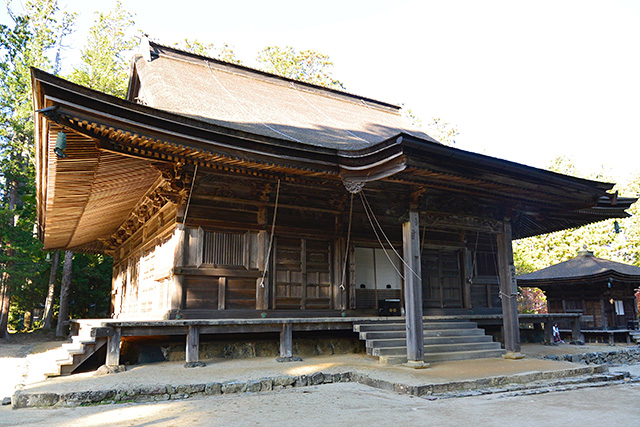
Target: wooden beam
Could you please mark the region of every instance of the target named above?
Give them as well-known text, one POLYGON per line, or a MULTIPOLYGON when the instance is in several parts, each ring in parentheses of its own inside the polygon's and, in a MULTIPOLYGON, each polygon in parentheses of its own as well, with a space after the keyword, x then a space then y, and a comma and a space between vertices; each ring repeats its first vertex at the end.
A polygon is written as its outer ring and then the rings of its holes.
POLYGON ((194 363, 199 361, 199 327, 197 326, 191 325, 188 327, 188 331, 186 339, 186 363, 194 363))
POLYGON ((521 347, 520 342, 520 336, 517 306, 517 285, 515 269, 513 258, 511 222, 509 218, 505 218, 503 222, 503 227, 501 232, 497 234, 498 258, 498 263, 500 282, 500 292, 502 305, 505 347, 507 353, 505 358, 520 358, 525 357, 520 354, 521 347))
POLYGON ((108 366, 116 366, 120 364, 120 354, 121 332, 122 334, 121 328, 113 328, 113 335, 107 338, 107 351, 105 364, 108 366))
POLYGON ((280 335, 280 357, 283 359, 290 359, 292 356, 292 349, 293 345, 292 338, 292 327, 291 323, 284 323, 281 330, 280 335))
POLYGON ((409 212, 409 221, 403 223, 403 256, 406 263, 404 267, 405 316, 407 337, 407 358, 409 364, 424 364, 424 346, 422 310, 422 291, 419 226, 419 215, 417 210, 411 209, 409 212))

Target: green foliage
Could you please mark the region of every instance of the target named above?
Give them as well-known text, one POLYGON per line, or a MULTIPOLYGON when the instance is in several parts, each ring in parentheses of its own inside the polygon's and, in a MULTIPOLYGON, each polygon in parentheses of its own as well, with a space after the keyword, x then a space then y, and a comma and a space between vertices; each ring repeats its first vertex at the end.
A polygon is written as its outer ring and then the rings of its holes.
POLYGON ((178 43, 174 43, 174 46, 178 48, 195 54, 212 58, 216 58, 226 62, 240 65, 242 62, 237 58, 233 49, 229 44, 225 43, 219 48, 212 43, 204 43, 197 40, 184 39, 184 40, 178 43))
POLYGON ((104 255, 86 254, 81 254, 75 253, 72 269, 72 286, 69 304, 70 314, 71 318, 97 318, 108 317, 110 313, 110 299, 112 268, 112 258, 104 255))
POLYGON ((264 65, 264 70, 281 76, 322 86, 334 89, 344 90, 345 88, 341 82, 332 77, 332 71, 334 64, 327 55, 311 50, 298 51, 292 47, 281 48, 277 46, 269 46, 258 53, 257 60, 264 65))
MULTIPOLYGON (((19 15, 8 9, 14 25, 0 25, 0 184, 0 275, 9 286, 11 296, 10 321, 17 327, 17 323, 26 313, 42 307, 46 297, 50 264, 46 260, 46 254, 34 233, 36 214, 34 154, 34 127, 30 67, 36 67, 49 71, 55 71, 51 56, 59 60, 64 38, 73 30, 74 14, 60 13, 57 0, 42 0, 24 2, 24 15, 19 15)), ((108 313, 111 270, 111 258, 101 256, 78 254, 74 263, 73 294, 84 295, 72 299, 71 314, 75 316, 103 316, 108 313)))
MULTIPOLYGON (((617 220, 620 232, 616 233, 615 220, 611 219, 591 224, 581 227, 514 241, 514 260, 518 274, 523 274, 541 269, 575 257, 578 251, 586 248, 594 252, 597 257, 630 264, 640 266, 640 248, 638 244, 640 237, 640 206, 636 202, 630 209, 631 217, 617 220)), ((549 169, 556 172, 580 177, 580 172, 573 162, 568 157, 558 157, 550 164, 549 169)), ((630 197, 635 197, 640 191, 640 174, 626 184, 618 187, 621 194, 630 197)), ((608 181, 613 180, 602 170, 596 174, 592 174, 586 178, 608 181)))
POLYGON ((433 117, 426 127, 426 131, 428 135, 444 144, 445 145, 452 146, 456 143, 455 138, 459 134, 458 130, 456 126, 444 121, 437 117, 433 117))
POLYGON ((125 97, 128 83, 129 59, 125 54, 136 46, 136 41, 133 36, 129 34, 134 24, 133 15, 122 8, 122 3, 118 1, 114 9, 107 13, 97 13, 97 18, 90 30, 86 46, 82 51, 82 63, 71 73, 70 80, 93 89, 123 98, 125 97))
MULTIPOLYGON (((456 126, 444 121, 437 117, 433 117, 428 123, 426 127, 425 132, 430 136, 445 145, 452 146, 455 144, 455 137, 460 134, 456 126)), ((419 128, 423 128, 423 121, 410 109, 403 109, 402 111, 404 116, 415 126, 419 128)))

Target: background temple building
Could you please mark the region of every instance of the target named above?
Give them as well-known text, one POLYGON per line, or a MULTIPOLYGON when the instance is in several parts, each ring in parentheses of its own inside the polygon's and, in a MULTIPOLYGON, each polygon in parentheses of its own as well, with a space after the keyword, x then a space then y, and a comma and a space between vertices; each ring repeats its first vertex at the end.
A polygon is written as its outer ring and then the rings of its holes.
POLYGON ((581 313, 581 328, 583 333, 593 334, 610 330, 618 330, 622 331, 638 329, 638 303, 635 294, 640 285, 640 267, 598 258, 590 251, 584 250, 579 252, 577 257, 528 274, 518 276, 518 283, 522 286, 541 288, 546 294, 549 313, 581 313))
POLYGON ((450 315, 469 326, 475 315, 498 315, 507 353, 518 354, 519 344, 515 273, 511 240, 573 227, 609 218, 623 218, 632 201, 609 193, 614 184, 575 178, 443 145, 406 122, 395 105, 289 79, 144 41, 141 53, 134 58, 127 99, 117 99, 33 69, 37 143, 37 185, 39 234, 46 248, 105 253, 114 257, 112 300, 113 319, 100 322, 109 343, 108 362, 117 361, 120 338, 130 335, 187 334, 194 360, 200 333, 280 332, 282 353, 289 356, 292 331, 352 329, 363 331, 380 314, 406 314, 400 324, 403 359, 421 362, 429 352, 453 353, 466 350, 466 357, 494 356, 503 352, 491 342, 455 339, 430 343, 427 320, 450 315), (61 132, 67 137, 62 158, 53 153, 61 132))

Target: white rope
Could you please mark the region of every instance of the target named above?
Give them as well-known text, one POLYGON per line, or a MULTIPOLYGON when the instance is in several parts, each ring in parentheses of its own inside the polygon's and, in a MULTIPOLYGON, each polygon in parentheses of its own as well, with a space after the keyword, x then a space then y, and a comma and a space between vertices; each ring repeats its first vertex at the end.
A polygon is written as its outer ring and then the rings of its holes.
POLYGON ((265 260, 265 266, 263 272, 262 279, 261 277, 260 287, 264 289, 265 285, 264 282, 269 265, 269 261, 272 249, 275 229, 277 213, 279 197, 280 185, 280 179, 278 179, 277 187, 276 196, 274 207, 274 211, 270 237, 268 249, 267 256, 265 260))
MULTIPOLYGON (((291 85, 299 96, 301 98, 310 106, 319 113, 326 118, 331 121, 341 126, 343 125, 334 118, 329 116, 322 111, 313 104, 306 98, 303 96, 297 88, 294 82, 291 82, 291 85)), ((367 143, 371 143, 368 141, 346 129, 341 127, 339 128, 355 138, 367 143)))
POLYGON ((349 250, 352 221, 353 196, 353 193, 351 193, 350 203, 349 218, 347 236, 343 266, 342 273, 340 288, 341 290, 345 290, 345 285, 346 271, 347 261, 349 250))
POLYGON ((183 224, 186 224, 186 221, 189 207, 194 185, 197 172, 198 165, 196 162, 194 173, 191 184, 188 198, 183 219, 183 224))
POLYGON ((243 111, 255 121, 261 124, 272 131, 289 139, 299 143, 303 142, 274 128, 265 123, 252 114, 249 110, 242 105, 239 101, 218 79, 215 75, 208 61, 205 61, 211 74, 220 87, 228 94, 243 111))
POLYGON ((394 247, 388 238, 377 219, 363 191, 360 193, 362 196, 364 201, 368 207, 375 221, 383 236, 385 237, 386 241, 394 252, 395 254, 411 272, 416 278, 421 281, 421 277, 417 274, 398 252, 394 247))
POLYGON ((394 269, 397 273, 404 281, 405 279, 404 275, 399 271, 395 264, 392 260, 382 242, 375 227, 371 218, 371 215, 368 210, 365 204, 362 193, 361 191, 360 194, 361 200, 366 213, 375 235, 379 243, 390 263, 394 269))

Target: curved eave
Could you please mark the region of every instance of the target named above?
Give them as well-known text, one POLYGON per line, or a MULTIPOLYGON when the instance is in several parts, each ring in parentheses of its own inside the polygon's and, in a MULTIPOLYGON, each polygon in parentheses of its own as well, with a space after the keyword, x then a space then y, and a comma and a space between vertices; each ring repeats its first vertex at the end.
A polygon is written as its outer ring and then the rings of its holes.
POLYGON ((527 279, 517 278, 518 285, 528 287, 537 287, 543 290, 548 287, 569 286, 579 286, 584 287, 600 285, 612 278, 615 283, 622 283, 636 286, 640 286, 640 275, 631 275, 620 273, 614 270, 607 270, 596 274, 571 277, 558 278, 536 279, 527 279))

